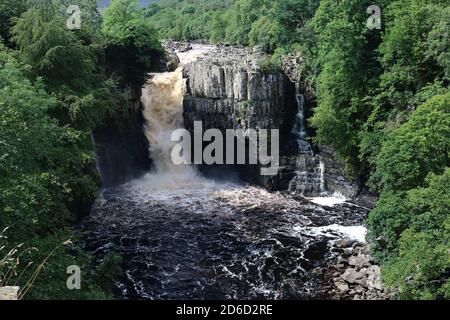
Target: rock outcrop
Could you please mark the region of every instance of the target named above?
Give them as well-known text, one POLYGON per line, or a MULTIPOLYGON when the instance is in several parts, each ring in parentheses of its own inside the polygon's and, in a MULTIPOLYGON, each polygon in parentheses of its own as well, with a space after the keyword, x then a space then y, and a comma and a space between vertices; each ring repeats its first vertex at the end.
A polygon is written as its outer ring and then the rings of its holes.
POLYGON ((192 125, 193 121, 202 121, 206 127, 213 127, 221 129, 236 128, 264 128, 268 129, 281 128, 293 120, 287 117, 296 113, 294 86, 283 74, 266 74, 258 66, 258 62, 263 53, 252 51, 248 49, 227 47, 219 47, 219 48, 190 64, 184 69, 184 75, 187 79, 186 94, 184 101, 185 121, 188 128, 192 125))
MULTIPOLYGON (((184 111, 185 127, 189 130, 193 130, 193 121, 202 121, 204 130, 212 128, 223 130, 230 129, 280 129, 280 141, 292 141, 291 132, 297 108, 295 93, 295 85, 285 76, 281 73, 265 73, 258 65, 259 59, 263 56, 261 52, 244 48, 226 47, 219 47, 184 68, 183 74, 186 79, 186 93, 184 99, 184 111)), ((257 166, 236 166, 236 170, 240 173, 242 179, 268 187, 277 184, 275 180, 259 176, 257 166)), ((291 146, 287 144, 281 146, 281 153, 287 153, 291 146)))

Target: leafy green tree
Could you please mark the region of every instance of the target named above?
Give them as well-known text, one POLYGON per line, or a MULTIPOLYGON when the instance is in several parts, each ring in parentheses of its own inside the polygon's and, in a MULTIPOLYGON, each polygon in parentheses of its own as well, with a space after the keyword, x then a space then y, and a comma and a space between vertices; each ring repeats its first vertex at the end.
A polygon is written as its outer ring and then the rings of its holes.
MULTIPOLYGON (((68 126, 61 126, 56 119, 50 117, 49 111, 59 102, 45 91, 43 82, 38 80, 33 83, 26 77, 31 67, 22 65, 1 46, 0 51, 0 128, 0 204, 0 230, 9 227, 11 231, 8 235, 8 244, 13 246, 24 243, 23 249, 34 247, 37 250, 31 250, 21 258, 21 263, 16 271, 18 275, 22 274, 22 278, 12 277, 23 287, 27 287, 28 280, 32 278, 32 274, 49 253, 63 242, 70 239, 76 240, 74 233, 69 227, 74 218, 70 209, 75 202, 80 189, 93 195, 97 189, 96 179, 89 173, 94 155, 79 146, 84 134, 68 126)), ((45 267, 25 298, 70 298, 105 297, 101 290, 91 282, 92 278, 87 275, 85 284, 87 290, 78 292, 68 291, 65 284, 67 266, 74 264, 87 267, 90 258, 84 253, 69 254, 65 247, 60 249, 45 263, 45 267)))
POLYGON ((279 38, 282 30, 279 25, 267 16, 262 16, 254 23, 251 30, 249 34, 249 42, 250 46, 260 46, 264 51, 269 52, 273 52, 278 46, 279 42, 279 38))
POLYGON ((226 36, 225 29, 227 25, 227 17, 228 17, 226 13, 225 14, 218 12, 220 13, 214 13, 212 17, 211 27, 210 42, 214 44, 221 43, 219 42, 223 42, 226 40, 226 36))
POLYGON ((442 175, 431 174, 427 180, 427 186, 409 191, 406 200, 406 210, 411 221, 409 228, 402 233, 399 242, 398 256, 388 262, 383 272, 386 284, 399 288, 400 297, 404 299, 425 299, 450 298, 450 279, 448 275, 450 268, 450 253, 448 249, 450 242, 450 168, 447 167, 442 175))
POLYGON ((422 185, 426 177, 430 172, 441 173, 444 167, 449 164, 450 110, 449 111, 450 99, 450 93, 445 95, 437 96, 432 98, 413 113, 405 124, 391 134, 382 149, 378 158, 378 164, 375 176, 379 177, 381 184, 385 190, 394 190, 405 191, 416 187, 422 185))
POLYGON ((124 85, 136 88, 140 86, 144 83, 147 73, 159 67, 160 60, 162 53, 162 49, 155 30, 143 17, 144 12, 138 9, 136 0, 113 0, 104 15, 103 31, 107 38, 107 42, 105 50, 105 60, 108 72, 119 76, 124 85))
POLYGON ((86 92, 93 84, 93 76, 94 66, 90 48, 84 45, 74 32, 70 31, 66 26, 66 16, 60 13, 58 7, 53 3, 49 1, 38 2, 20 17, 12 29, 13 40, 17 45, 21 53, 22 59, 28 64, 32 66, 35 74, 43 77, 51 90, 65 90, 69 92, 86 92))
POLYGON ((385 6, 383 13, 385 29, 378 50, 382 67, 377 86, 367 98, 368 104, 372 111, 360 134, 360 159, 369 162, 371 170, 375 170, 377 157, 390 132, 406 121, 411 111, 424 102, 420 97, 432 91, 436 94, 442 93, 443 89, 448 86, 446 67, 448 60, 448 53, 449 38, 445 28, 448 23, 449 10, 443 1, 408 1, 399 0, 390 2, 388 6, 385 6))
POLYGON ((6 45, 11 46, 10 38, 10 34, 11 28, 13 24, 13 18, 16 18, 26 11, 27 7, 26 6, 26 0, 0 0, 0 37, 4 39, 6 45))
POLYGON ((431 203, 432 197, 427 197, 425 191, 412 191, 430 184, 426 179, 430 174, 442 174, 449 165, 450 117, 449 113, 450 95, 435 96, 416 110, 405 124, 391 133, 379 156, 376 175, 382 183, 383 191, 375 209, 370 213, 368 221, 369 236, 374 243, 373 250, 375 254, 380 260, 387 261, 398 253, 398 242, 403 232, 407 229, 413 227, 418 231, 437 230, 441 229, 448 213, 444 206, 446 201, 448 206, 448 193, 443 187, 439 191, 443 195, 439 195, 431 183, 432 195, 437 197, 431 203), (432 205, 442 205, 441 213, 430 216, 422 213, 433 209, 432 205))
POLYGON ((249 36, 253 23, 257 21, 260 16, 261 16, 271 8, 272 1, 264 0, 237 0, 234 4, 230 16, 230 20, 226 30, 226 34, 227 40, 234 44, 245 45, 249 45, 249 36))
POLYGON ((311 123, 317 130, 316 142, 331 145, 341 159, 345 160, 349 170, 356 176, 362 174, 363 166, 358 158, 359 150, 359 141, 358 134, 370 113, 370 106, 365 102, 365 98, 371 91, 375 83, 371 79, 376 78, 380 70, 376 57, 376 50, 380 36, 378 31, 372 31, 367 28, 366 23, 367 19, 366 8, 371 5, 371 1, 347 0, 339 3, 332 0, 322 1, 312 21, 312 25, 317 35, 317 57, 320 70, 317 80, 317 86, 318 106, 315 110, 311 123))

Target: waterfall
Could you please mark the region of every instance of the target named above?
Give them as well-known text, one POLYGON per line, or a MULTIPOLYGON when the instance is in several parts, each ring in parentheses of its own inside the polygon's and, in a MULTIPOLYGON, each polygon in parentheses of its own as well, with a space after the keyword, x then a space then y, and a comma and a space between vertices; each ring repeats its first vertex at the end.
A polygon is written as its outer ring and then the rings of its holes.
POLYGON ((305 100, 304 95, 299 92, 300 90, 298 84, 296 84, 296 97, 298 109, 296 116, 296 120, 293 127, 292 132, 296 137, 297 141, 298 149, 299 154, 311 154, 313 153, 312 149, 310 145, 306 140, 307 135, 306 130, 304 110, 304 104, 305 100))
POLYGON ((171 157, 171 150, 174 144, 171 140, 172 131, 183 127, 183 101, 184 87, 182 73, 182 67, 179 67, 176 71, 158 74, 153 74, 147 85, 143 90, 143 94, 141 99, 144 106, 143 114, 146 121, 145 133, 149 142, 150 154, 154 162, 157 172, 169 172, 178 170, 184 168, 175 166, 172 162, 171 157))
POLYGON ((311 146, 306 139, 307 138, 305 114, 305 99, 304 95, 300 93, 300 88, 298 84, 296 84, 296 97, 298 108, 298 110, 292 132, 296 138, 297 145, 298 147, 295 171, 295 175, 289 184, 289 191, 302 194, 317 194, 324 195, 328 192, 326 190, 325 173, 325 163, 317 156, 315 156, 311 146))
POLYGON ((325 179, 325 165, 323 161, 321 160, 320 159, 319 168, 320 188, 320 192, 321 194, 325 194, 327 193, 325 179))
POLYGON ((289 182, 289 191, 296 193, 303 194, 307 188, 308 174, 308 170, 306 162, 306 159, 303 157, 298 157, 296 161, 296 169, 294 178, 289 182))
MULTIPOLYGON (((171 158, 171 151, 175 144, 171 139, 172 132, 177 129, 184 128, 183 109, 183 99, 185 91, 185 79, 183 79, 183 68, 189 63, 194 61, 210 49, 210 47, 198 45, 191 50, 183 53, 178 53, 180 60, 180 65, 174 72, 156 73, 151 75, 145 87, 143 88, 141 100, 144 106, 143 115, 146 121, 145 130, 145 134, 149 143, 149 150, 150 156, 154 163, 155 168, 155 172, 147 175, 144 180, 154 187, 162 189, 178 189, 186 187, 196 182, 203 183, 204 181, 192 166, 182 165, 178 166, 174 164, 171 158)), ((185 158, 189 158, 189 155, 185 154, 185 158)))

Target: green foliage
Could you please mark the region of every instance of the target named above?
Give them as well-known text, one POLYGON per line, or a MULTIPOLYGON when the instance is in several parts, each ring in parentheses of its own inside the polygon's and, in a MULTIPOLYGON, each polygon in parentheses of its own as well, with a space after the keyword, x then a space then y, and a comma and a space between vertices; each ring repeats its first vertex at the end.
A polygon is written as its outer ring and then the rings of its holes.
POLYGON ((378 165, 375 175, 379 179, 385 190, 405 191, 418 186, 422 185, 427 175, 431 172, 438 173, 442 172, 444 167, 449 164, 450 136, 450 95, 448 92, 446 95, 436 96, 421 106, 412 114, 407 123, 391 134, 381 150, 377 161, 378 165))
POLYGON ((211 39, 215 43, 222 41, 224 38, 226 22, 228 18, 225 14, 226 9, 230 7, 234 0, 190 0, 186 1, 178 0, 162 0, 157 4, 151 4, 146 10, 145 15, 150 23, 157 29, 161 37, 166 39, 185 40, 196 40, 200 39, 207 40, 211 39))
POLYGON ((383 144, 390 132, 406 121, 411 111, 430 97, 434 94, 442 94, 448 85, 448 80, 446 74, 446 60, 449 44, 448 32, 444 32, 449 13, 448 8, 442 1, 399 1, 390 1, 384 12, 386 29, 383 34, 378 50, 382 68, 382 72, 377 80, 377 86, 366 100, 372 111, 365 124, 363 130, 359 132, 360 142, 360 160, 369 162, 372 171, 376 166, 376 160, 383 144), (423 96, 428 94, 428 98, 423 96))
POLYGON ((29 300, 78 300, 82 299, 91 300, 97 299, 104 300, 112 297, 97 283, 97 274, 92 265, 91 257, 77 245, 72 243, 67 239, 72 239, 76 240, 76 235, 73 230, 65 229, 44 238, 30 238, 26 243, 27 245, 36 246, 39 250, 34 250, 22 257, 17 272, 17 276, 10 279, 13 284, 17 281, 21 288, 21 293, 26 293, 23 298, 29 300), (69 290, 67 287, 67 278, 71 275, 67 273, 67 267, 75 265, 80 267, 81 275, 81 290, 69 290), (33 277, 33 273, 42 265, 41 269, 35 280, 30 282, 33 277), (23 267, 28 265, 31 262, 30 266, 22 274, 23 267), (30 287, 29 291, 26 291, 28 287, 27 283, 30 287))
MULTIPOLYGON (((37 247, 32 251, 23 260, 16 271, 19 275, 25 270, 21 279, 11 278, 23 286, 32 275, 33 268, 26 269, 29 262, 40 263, 50 251, 64 241, 74 237, 73 232, 66 228, 73 219, 69 208, 76 197, 76 190, 80 189, 93 194, 97 187, 95 179, 86 172, 92 164, 92 153, 82 149, 79 145, 83 133, 66 126, 62 126, 48 115, 48 111, 58 102, 46 92, 42 82, 31 83, 25 76, 27 67, 21 66, 4 48, 0 52, 0 152, 0 210, 1 214, 0 230, 8 226, 14 231, 9 234, 8 241, 10 245, 25 243, 24 248, 37 247)), ((86 286, 90 289, 80 292, 69 292, 65 286, 66 273, 65 268, 70 265, 75 264, 82 266, 88 263, 88 256, 80 251, 73 255, 61 248, 47 263, 44 270, 37 279, 27 298, 61 298, 92 297, 91 294, 104 296, 93 284, 88 283, 90 278, 86 278, 86 286)))
POLYGON ((136 87, 142 85, 148 72, 157 68, 158 66, 162 49, 154 29, 149 22, 143 19, 143 12, 138 9, 137 4, 137 0, 113 0, 104 15, 103 31, 107 37, 105 52, 108 71, 120 77, 124 84, 132 87, 136 87))
POLYGON ((384 271, 385 282, 389 285, 398 287, 402 298, 409 299, 423 299, 450 298, 449 284, 450 260, 449 246, 450 242, 450 168, 447 167, 441 176, 432 174, 427 179, 428 185, 423 188, 414 189, 408 192, 405 211, 410 219, 410 227, 402 233, 399 242, 399 254, 395 258, 388 262, 384 271))
POLYGON ((19 17, 22 13, 26 11, 26 4, 27 0, 0 0, 0 37, 4 39, 6 45, 11 46, 10 39, 10 31, 13 24, 13 18, 19 17))
POLYGON ((19 18, 12 29, 13 40, 19 48, 21 53, 21 58, 28 64, 32 66, 35 74, 44 77, 47 84, 51 89, 60 90, 64 87, 71 92, 83 92, 93 85, 92 80, 92 74, 94 70, 93 58, 89 46, 85 46, 75 33, 70 31, 66 26, 66 21, 67 17, 58 11, 55 5, 50 2, 43 2, 46 6, 38 6, 32 7, 19 18))
POLYGON ((366 103, 365 98, 371 92, 373 85, 371 78, 376 76, 379 72, 379 65, 376 59, 376 48, 379 41, 379 35, 377 31, 369 32, 366 23, 367 18, 366 9, 372 3, 368 1, 350 0, 341 3, 330 0, 320 2, 320 5, 311 23, 314 30, 317 35, 317 57, 320 68, 320 73, 317 79, 317 92, 319 105, 315 110, 311 123, 317 130, 316 142, 331 145, 337 153, 348 165, 351 172, 357 175, 361 174, 362 166, 358 158, 359 150, 358 133, 362 128, 370 113, 371 106, 366 103))
POLYGON ((418 210, 426 204, 417 202, 420 194, 414 193, 417 197, 416 202, 413 197, 409 195, 410 208, 404 207, 408 192, 424 185, 429 174, 441 174, 449 164, 450 118, 449 114, 450 94, 435 96, 417 109, 406 123, 390 134, 379 155, 377 171, 374 176, 379 179, 383 187, 383 191, 375 209, 370 214, 368 221, 370 236, 373 240, 382 238, 375 242, 374 251, 383 260, 395 253, 401 233, 413 224, 410 218, 411 211, 418 210))
POLYGON ((403 298, 434 299, 440 297, 449 297, 448 276, 450 265, 449 255, 450 195, 449 143, 450 139, 450 93, 443 95, 436 95, 423 104, 409 117, 408 121, 390 134, 379 153, 377 170, 374 177, 380 180, 383 191, 375 209, 370 214, 367 222, 369 229, 369 237, 372 241, 375 256, 386 264, 384 271, 386 283, 399 289, 403 298))
POLYGON ((281 72, 282 68, 282 59, 283 55, 287 52, 282 48, 277 48, 274 53, 273 55, 269 55, 265 56, 258 61, 258 64, 262 70, 266 73, 277 73, 281 72))
MULTIPOLYGON (((68 247, 60 245, 69 238, 77 242, 81 239, 71 228, 75 220, 86 213, 81 208, 95 197, 99 187, 98 178, 94 170, 94 147, 91 140, 91 130, 102 124, 118 106, 129 104, 128 85, 134 85, 139 90, 144 80, 142 74, 147 71, 153 52, 147 56, 149 47, 160 47, 152 28, 138 20, 129 22, 122 33, 106 29, 103 35, 101 28, 101 20, 94 0, 84 0, 76 2, 82 9, 82 30, 69 31, 66 26, 66 2, 61 0, 41 0, 32 2, 27 10, 13 21, 12 38, 19 51, 9 51, 0 44, 0 228, 8 227, 15 231, 10 233, 5 245, 11 249, 23 242, 23 248, 36 247, 16 266, 15 277, 10 278, 24 288, 40 263, 45 261, 25 298, 32 299, 88 299, 109 297, 103 291, 111 289, 111 277, 104 276, 110 266, 117 276, 117 261, 102 265, 98 271, 94 271, 90 257, 75 244, 68 247), (120 46, 121 52, 128 52, 121 64, 143 67, 139 72, 141 83, 126 83, 126 88, 120 88, 119 83, 124 81, 121 67, 106 63, 111 44, 120 46), (83 290, 69 291, 66 286, 66 269, 70 264, 82 267, 83 290)), ((112 20, 112 27, 122 31, 112 20)), ((136 78, 137 72, 129 76, 136 78)))

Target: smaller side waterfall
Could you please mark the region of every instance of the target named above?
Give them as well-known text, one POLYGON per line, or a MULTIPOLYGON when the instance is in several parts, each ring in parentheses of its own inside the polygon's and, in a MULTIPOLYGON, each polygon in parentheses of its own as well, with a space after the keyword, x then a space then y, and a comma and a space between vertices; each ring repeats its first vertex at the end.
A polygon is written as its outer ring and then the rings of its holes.
POLYGON ((321 159, 320 161, 319 166, 319 170, 320 188, 320 193, 322 194, 326 194, 327 192, 326 188, 325 175, 325 164, 321 159))
POLYGON ((324 195, 328 192, 326 190, 325 173, 325 164, 319 157, 314 155, 313 149, 307 140, 305 112, 305 99, 304 95, 300 93, 300 88, 298 84, 296 86, 296 97, 298 108, 298 110, 292 132, 296 138, 296 140, 298 147, 294 177, 289 184, 289 191, 306 195, 324 195))
POLYGON ((307 135, 306 130, 305 119, 304 108, 305 100, 304 95, 300 93, 300 90, 298 84, 296 86, 296 98, 298 107, 298 111, 296 115, 296 120, 292 132, 296 136, 298 148, 298 154, 314 154, 310 145, 306 140, 307 135))
POLYGON ((295 177, 289 182, 289 191, 307 196, 316 196, 320 195, 322 196, 327 194, 325 176, 325 163, 321 161, 318 156, 312 156, 308 154, 297 155, 296 162, 295 177))
POLYGON ((289 186, 289 191, 296 193, 304 194, 306 190, 308 187, 308 183, 307 183, 309 179, 308 174, 308 170, 306 160, 304 157, 298 157, 296 161, 296 169, 294 178, 290 181, 289 186))

